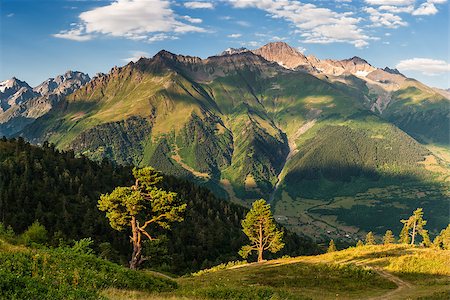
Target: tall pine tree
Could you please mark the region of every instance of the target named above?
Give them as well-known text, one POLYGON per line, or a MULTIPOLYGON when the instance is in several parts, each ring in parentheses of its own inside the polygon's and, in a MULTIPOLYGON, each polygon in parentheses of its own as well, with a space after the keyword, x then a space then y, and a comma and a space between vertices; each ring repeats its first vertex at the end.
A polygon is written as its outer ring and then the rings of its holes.
POLYGON ((395 238, 392 231, 391 230, 387 230, 383 238, 383 244, 387 245, 389 244, 393 244, 395 242, 395 238))
POLYGON ((428 234, 428 231, 423 227, 426 225, 427 221, 423 219, 423 208, 417 208, 410 217, 406 220, 400 220, 404 225, 402 230, 401 237, 404 241, 409 241, 409 236, 411 236, 411 245, 414 245, 416 240, 416 236, 419 235, 423 238, 423 244, 427 246, 431 244, 428 234), (407 240, 405 236, 407 234, 408 238, 407 240))
POLYGON ((135 184, 130 187, 117 187, 109 194, 102 194, 98 203, 98 208, 102 211, 106 211, 106 215, 110 222, 111 228, 121 231, 130 226, 132 234, 131 239, 133 246, 133 252, 130 264, 130 269, 137 269, 143 261, 142 252, 142 236, 146 237, 150 240, 155 240, 155 237, 149 234, 147 227, 154 224, 166 229, 170 229, 170 222, 178 221, 179 222, 183 220, 182 215, 186 208, 186 204, 181 204, 177 198, 176 193, 165 191, 155 186, 163 180, 157 171, 150 167, 141 169, 133 168, 133 174, 135 178, 135 184))
POLYGON ((270 210, 270 206, 263 198, 254 202, 251 209, 246 216, 246 217, 242 222, 243 232, 246 234, 250 241, 250 245, 246 245, 242 247, 239 253, 243 258, 247 258, 252 251, 257 251, 258 255, 258 262, 263 261, 263 253, 266 249, 273 253, 276 253, 284 247, 284 243, 282 242, 283 232, 277 229, 277 228, 270 210))

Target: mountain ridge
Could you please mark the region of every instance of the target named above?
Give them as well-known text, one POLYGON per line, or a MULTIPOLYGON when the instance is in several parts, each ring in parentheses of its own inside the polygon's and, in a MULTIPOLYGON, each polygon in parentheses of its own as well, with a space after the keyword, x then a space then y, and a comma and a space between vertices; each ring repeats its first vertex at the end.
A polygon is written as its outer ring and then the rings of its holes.
MULTIPOLYGON (((46 114, 24 128, 19 134, 34 143, 53 142, 58 148, 70 149, 97 160, 108 158, 120 164, 144 166, 150 165, 169 174, 195 181, 211 189, 216 195, 246 205, 261 197, 271 200, 275 213, 292 231, 302 230, 320 240, 346 234, 351 237, 368 228, 367 222, 382 231, 385 226, 399 227, 397 223, 379 224, 379 219, 365 220, 360 213, 352 219, 346 217, 362 209, 375 216, 380 212, 406 213, 413 205, 426 205, 412 195, 426 193, 430 209, 443 209, 448 198, 445 189, 448 167, 443 156, 437 156, 440 143, 445 145, 445 109, 449 101, 432 89, 414 80, 406 78, 394 71, 378 69, 357 57, 341 61, 324 61, 337 76, 296 68, 286 68, 250 51, 202 58, 175 54, 162 50, 152 58, 144 58, 121 67, 114 67, 108 74, 98 75, 82 87, 65 97, 46 114), (394 194, 402 195, 395 205, 389 197, 394 194), (351 74, 363 70, 373 70, 365 76, 351 74), (376 189, 390 191, 374 196, 372 191, 376 189), (339 206, 345 197, 350 197, 346 205, 339 206), (403 193, 400 184, 408 185, 403 193), (326 221, 329 215, 333 216, 333 221, 326 221)), ((442 216, 437 212, 433 227, 441 226, 442 216)), ((316 65, 325 63, 316 58, 316 65)))
POLYGON ((44 115, 62 98, 70 94, 91 80, 87 74, 75 71, 67 71, 67 72, 54 78, 49 78, 37 86, 32 89, 26 82, 21 81, 14 77, 4 82, 0 83, 0 104, 2 102, 0 114, 0 135, 12 135, 18 132, 38 118, 44 115))

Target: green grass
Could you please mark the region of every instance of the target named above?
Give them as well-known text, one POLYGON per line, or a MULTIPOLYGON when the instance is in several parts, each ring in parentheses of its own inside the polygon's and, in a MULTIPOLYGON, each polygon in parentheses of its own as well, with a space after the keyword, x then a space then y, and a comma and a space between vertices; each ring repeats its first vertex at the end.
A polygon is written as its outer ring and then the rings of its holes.
POLYGON ((178 278, 179 289, 169 292, 158 293, 113 289, 106 290, 103 294, 112 299, 337 299, 364 299, 389 295, 388 299, 445 299, 450 290, 450 251, 410 247, 402 245, 379 245, 358 247, 321 255, 279 259, 265 262, 248 264, 234 263, 219 266, 185 277, 178 278), (398 278, 406 285, 401 288, 388 277, 379 273, 381 270, 398 278))
POLYGON ((176 288, 177 284, 172 280, 148 273, 135 271, 123 267, 96 257, 92 255, 76 253, 69 249, 33 249, 12 245, 0 239, 0 299, 97 299, 102 298, 98 291, 108 288, 135 289, 146 291, 166 291, 176 288))

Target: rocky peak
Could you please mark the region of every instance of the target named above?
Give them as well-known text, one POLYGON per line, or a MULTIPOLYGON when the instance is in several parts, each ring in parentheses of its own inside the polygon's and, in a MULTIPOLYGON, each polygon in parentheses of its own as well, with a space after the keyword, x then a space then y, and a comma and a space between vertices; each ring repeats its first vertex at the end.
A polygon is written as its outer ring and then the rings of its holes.
POLYGON ((160 50, 152 59, 156 61, 161 60, 167 60, 180 63, 187 64, 199 63, 203 60, 201 58, 192 56, 177 55, 165 50, 160 50))
POLYGON ((237 54, 250 51, 247 48, 243 47, 239 48, 229 48, 224 51, 220 54, 220 56, 229 55, 237 54))
POLYGON ((11 77, 13 78, 0 82, 0 93, 13 93, 17 92, 20 88, 24 88, 31 89, 31 87, 24 81, 22 81, 16 78, 17 77, 11 77))
POLYGON ((367 61, 357 56, 356 56, 352 57, 353 58, 342 60, 345 62, 351 62, 355 64, 355 65, 360 64, 365 64, 370 65, 367 61))
POLYGON ((90 79, 89 75, 76 71, 66 71, 63 75, 59 75, 54 78, 50 78, 45 81, 33 89, 34 91, 38 93, 42 96, 57 95, 67 95, 71 93, 75 90, 86 84, 90 79))
POLYGON ((252 51, 254 53, 261 56, 267 60, 276 62, 282 66, 286 68, 292 69, 296 68, 300 66, 309 66, 310 64, 307 58, 300 52, 286 43, 282 42, 272 42, 252 51))
POLYGON ((390 67, 386 67, 382 70, 388 73, 393 74, 404 76, 399 70, 395 68, 394 69, 388 68, 390 67))
POLYGON ((32 88, 25 82, 20 80, 15 77, 2 82, 0 82, 0 112, 4 112, 12 106, 16 105, 21 104, 38 95, 37 93, 33 92, 32 88))

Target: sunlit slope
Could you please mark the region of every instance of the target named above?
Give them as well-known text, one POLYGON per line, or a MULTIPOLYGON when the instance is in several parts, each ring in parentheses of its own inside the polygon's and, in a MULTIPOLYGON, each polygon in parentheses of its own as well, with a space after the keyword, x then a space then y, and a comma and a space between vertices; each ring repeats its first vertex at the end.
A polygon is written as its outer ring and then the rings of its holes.
POLYGON ((204 271, 199 275, 178 279, 179 289, 173 292, 154 294, 135 291, 111 289, 103 293, 111 299, 160 299, 166 297, 170 299, 337 299, 418 299, 422 297, 435 297, 430 299, 448 299, 450 278, 450 253, 447 251, 413 248, 397 245, 387 246, 364 246, 317 256, 289 258, 285 258, 262 263, 247 264, 234 266, 223 269, 218 268, 204 271))
POLYGON ((432 89, 413 79, 404 82, 400 89, 393 93, 392 97, 392 101, 383 114, 384 117, 415 138, 424 143, 431 144, 438 144, 450 147, 450 99, 446 98, 432 89))

